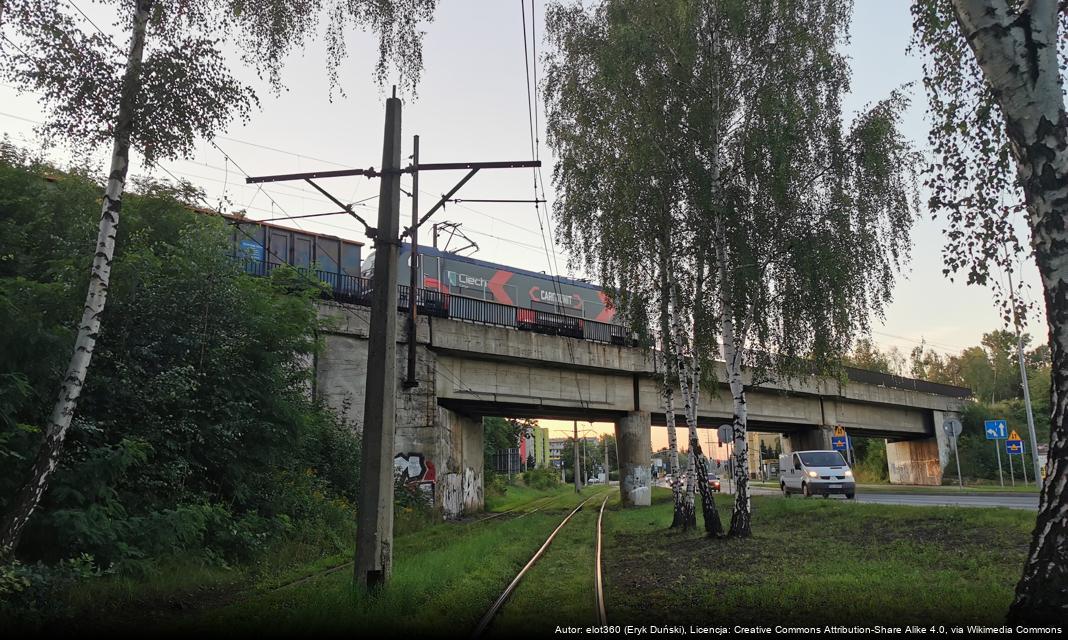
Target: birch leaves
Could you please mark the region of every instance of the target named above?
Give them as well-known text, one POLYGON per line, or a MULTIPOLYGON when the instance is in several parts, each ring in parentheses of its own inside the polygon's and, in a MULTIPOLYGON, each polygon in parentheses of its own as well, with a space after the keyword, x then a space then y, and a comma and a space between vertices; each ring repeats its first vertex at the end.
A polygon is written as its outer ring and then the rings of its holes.
POLYGON ((698 377, 704 388, 728 387, 733 399, 738 491, 731 529, 733 536, 749 535, 749 504, 744 456, 747 430, 746 386, 770 377, 783 380, 818 369, 833 369, 854 338, 890 299, 894 277, 908 258, 909 234, 916 207, 915 156, 898 129, 898 117, 908 102, 896 93, 847 122, 840 101, 849 88, 849 68, 838 47, 846 40, 852 4, 846 0, 608 0, 591 9, 568 3, 551 4, 546 15, 551 48, 546 85, 549 139, 558 159, 553 178, 559 195, 555 208, 563 241, 582 264, 616 289, 622 318, 649 329, 650 344, 687 349, 694 359, 692 371, 723 371, 719 380, 707 373, 698 377), (667 321, 649 321, 671 307, 667 321), (683 331, 673 333, 670 323, 682 323, 683 331), (726 354, 726 368, 712 363, 726 354))

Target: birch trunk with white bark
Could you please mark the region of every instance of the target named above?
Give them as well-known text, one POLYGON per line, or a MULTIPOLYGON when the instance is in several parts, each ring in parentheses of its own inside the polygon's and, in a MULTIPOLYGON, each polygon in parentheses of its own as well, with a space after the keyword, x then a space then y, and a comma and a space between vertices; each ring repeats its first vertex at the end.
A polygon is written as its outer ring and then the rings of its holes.
POLYGON ((1025 3, 1020 14, 1011 14, 1003 2, 954 0, 958 21, 1001 108, 1027 206, 1033 248, 1044 289, 1052 359, 1051 438, 1047 471, 1031 546, 1009 619, 1024 622, 1063 620, 1068 613, 1068 401, 1068 223, 1068 125, 1057 62, 1057 1, 1041 0, 1025 3))
MULTIPOLYGON (((707 534, 719 536, 723 533, 722 525, 708 482, 708 471, 707 462, 700 444, 697 426, 697 414, 700 390, 700 365, 696 354, 683 355, 688 347, 688 342, 681 330, 681 325, 678 321, 678 308, 676 296, 672 321, 673 332, 675 341, 676 369, 682 393, 686 402, 685 409, 688 429, 689 447, 691 461, 685 506, 689 524, 696 525, 695 490, 700 490, 702 505, 702 516, 707 534)), ((699 284, 697 294, 699 299, 701 288, 699 284)), ((698 328, 694 323, 694 338, 698 328)), ((699 274, 698 283, 702 280, 699 274)))
POLYGON ((672 489, 674 506, 672 528, 682 526, 684 522, 682 492, 679 464, 677 435, 675 424, 673 393, 667 374, 663 386, 663 396, 669 448, 669 477, 672 489))
POLYGON ((959 25, 1002 111, 1020 185, 1024 193, 1036 262, 1043 283, 1052 362, 1051 407, 1051 438, 1046 474, 1030 550, 1008 617, 1013 621, 1034 624, 1041 622, 1063 622, 1068 616, 1068 231, 1068 124, 1058 60, 1058 0, 1028 0, 1013 12, 1004 0, 952 0, 959 25))
POLYGON ((747 537, 751 535, 751 499, 748 484, 749 479, 747 425, 747 409, 742 371, 742 345, 738 343, 741 337, 736 331, 733 319, 735 307, 729 285, 728 275, 730 271, 726 246, 720 239, 725 238, 722 223, 718 223, 716 248, 719 282, 720 314, 720 326, 726 371, 733 406, 732 429, 733 450, 732 457, 732 469, 735 485, 735 498, 728 535, 734 537, 747 537))
POLYGON ((104 196, 88 289, 73 351, 29 478, 10 503, 0 533, 0 556, 13 552, 24 529, 38 505, 59 462, 66 436, 81 393, 100 329, 101 317, 106 303, 122 198, 128 171, 130 143, 141 80, 142 63, 147 23, 153 0, 136 0, 133 15, 130 49, 120 91, 118 110, 109 175, 104 196))
POLYGON ((663 240, 659 278, 661 290, 660 303, 660 317, 661 351, 663 363, 662 392, 665 410, 665 420, 667 429, 669 450, 669 473, 673 496, 673 517, 671 528, 686 526, 685 508, 682 494, 681 475, 678 452, 678 442, 675 424, 674 399, 671 359, 672 342, 670 329, 671 325, 669 259, 670 236, 666 232, 663 240))

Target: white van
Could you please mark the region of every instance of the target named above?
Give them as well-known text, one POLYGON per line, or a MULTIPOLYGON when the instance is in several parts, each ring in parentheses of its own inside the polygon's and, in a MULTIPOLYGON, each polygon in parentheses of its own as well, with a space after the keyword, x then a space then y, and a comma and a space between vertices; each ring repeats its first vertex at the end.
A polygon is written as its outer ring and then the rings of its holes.
POLYGON ((780 456, 780 487, 785 498, 794 493, 799 493, 807 497, 818 494, 827 497, 832 494, 842 494, 851 499, 855 498, 855 481, 851 470, 839 451, 815 450, 797 452, 787 455, 780 456))

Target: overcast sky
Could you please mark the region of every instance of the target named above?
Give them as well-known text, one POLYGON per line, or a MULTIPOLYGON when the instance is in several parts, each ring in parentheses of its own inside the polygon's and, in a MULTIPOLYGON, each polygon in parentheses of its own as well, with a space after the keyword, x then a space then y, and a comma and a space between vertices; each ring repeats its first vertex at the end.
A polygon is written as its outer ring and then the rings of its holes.
MULTIPOLYGON (((263 106, 245 125, 235 124, 217 143, 233 162, 209 144, 201 144, 194 159, 163 163, 173 172, 204 188, 213 203, 223 196, 256 219, 336 210, 335 206, 299 183, 269 185, 261 190, 244 185, 244 172, 253 175, 380 165, 385 91, 374 86, 371 75, 377 49, 372 34, 353 34, 351 59, 341 71, 348 97, 329 99, 322 47, 316 44, 292 59, 284 74, 289 89, 277 98, 245 72, 259 92, 263 106)), ((412 134, 420 134, 422 162, 475 161, 531 158, 522 19, 519 0, 442 0, 435 21, 426 26, 425 69, 417 100, 406 100, 403 113, 404 155, 409 155, 412 134)), ((942 224, 925 213, 913 230, 912 263, 899 280, 884 322, 874 321, 874 340, 906 352, 923 340, 940 351, 953 352, 978 343, 982 333, 1001 326, 987 290, 948 281, 941 273, 942 224)), ((925 101, 919 83, 922 72, 919 60, 906 54, 911 28, 908 0, 858 0, 852 27, 852 42, 847 51, 853 66, 853 92, 844 104, 851 113, 906 83, 914 83, 912 107, 905 122, 906 133, 920 148, 926 148, 925 101)), ((557 271, 543 245, 542 227, 532 205, 450 205, 435 219, 457 221, 479 246, 479 258, 539 271, 557 271)), ((468 198, 531 198, 534 180, 530 170, 483 171, 457 195, 468 198)), ((19 96, 9 87, 0 85, 0 127, 17 142, 32 144, 32 123, 17 118, 40 119, 40 111, 33 96, 19 96)), ((362 240, 356 222, 337 216, 288 223, 306 229, 362 240)), ((323 181, 340 199, 349 202, 377 194, 377 182, 357 178, 323 181)), ((422 205, 424 209, 463 175, 438 171, 421 175, 422 205)), ((544 116, 538 109, 540 152, 546 179, 550 180, 553 156, 544 144, 544 116)), ((538 57, 543 53, 543 2, 535 2, 533 17, 538 57)), ((101 27, 112 23, 111 16, 87 0, 75 0, 101 27)), ((1031 297, 1041 297, 1033 262, 1025 261, 1025 279, 1032 284, 1031 297)), ((559 271, 567 271, 565 253, 557 248, 559 271)), ((1045 339, 1044 323, 1031 328, 1045 339)), ((541 65, 530 69, 542 80, 541 65)), ((375 216, 373 199, 365 213, 375 216)), ((527 31, 532 17, 527 3, 527 31)))

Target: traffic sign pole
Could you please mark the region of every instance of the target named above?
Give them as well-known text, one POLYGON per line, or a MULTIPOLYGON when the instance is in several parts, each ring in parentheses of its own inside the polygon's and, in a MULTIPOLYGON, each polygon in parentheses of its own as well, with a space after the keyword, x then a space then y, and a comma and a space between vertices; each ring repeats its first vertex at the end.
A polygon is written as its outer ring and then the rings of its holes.
POLYGON ((959 452, 958 439, 953 437, 954 452, 958 477, 958 481, 960 489, 963 489, 963 485, 959 461, 959 452))
POLYGON ((963 427, 961 422, 953 417, 943 422, 943 429, 946 435, 952 440, 957 470, 959 487, 963 491, 963 485, 959 461, 959 456, 958 439, 963 427))
POLYGON ((1010 472, 1011 486, 1015 488, 1015 482, 1014 469, 1011 455, 1007 455, 1008 459, 1010 468, 1010 472))
POLYGON ((997 443, 996 439, 994 442, 997 456, 999 472, 1000 485, 1004 488, 1004 482, 1002 465, 1000 455, 1000 447, 997 443))
POLYGON ((1023 477, 1023 484, 1026 486, 1028 482, 1027 479, 1027 467, 1025 455, 1022 451, 1021 453, 1021 466, 1023 477))

